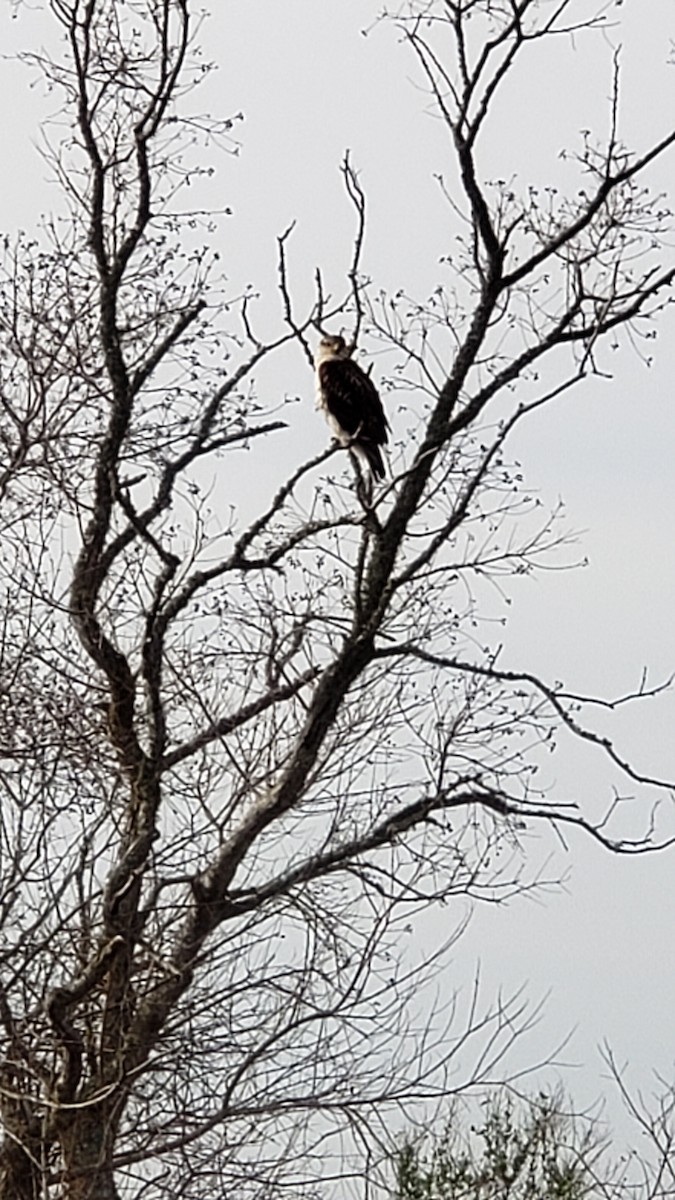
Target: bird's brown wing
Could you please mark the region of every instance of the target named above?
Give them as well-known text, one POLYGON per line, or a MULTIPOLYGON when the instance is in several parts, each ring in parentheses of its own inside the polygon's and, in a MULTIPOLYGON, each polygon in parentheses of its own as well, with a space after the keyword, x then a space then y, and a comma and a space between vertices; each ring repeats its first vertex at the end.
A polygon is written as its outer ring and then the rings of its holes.
POLYGON ((379 446, 385 444, 388 438, 388 424, 378 392, 370 377, 355 363, 349 359, 336 359, 323 362, 319 368, 319 377, 324 401, 331 414, 349 438, 359 434, 359 440, 369 441, 379 446))

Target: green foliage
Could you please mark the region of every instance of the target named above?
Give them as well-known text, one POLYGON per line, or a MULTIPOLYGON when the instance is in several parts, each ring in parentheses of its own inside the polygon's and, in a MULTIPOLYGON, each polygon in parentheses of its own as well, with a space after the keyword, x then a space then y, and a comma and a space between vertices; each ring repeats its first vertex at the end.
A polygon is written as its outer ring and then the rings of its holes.
POLYGON ((460 1107, 456 1107, 440 1136, 406 1137, 396 1159, 396 1200, 583 1200, 591 1195, 597 1178, 594 1166, 601 1151, 593 1130, 582 1125, 563 1111, 562 1097, 542 1095, 518 1102, 508 1093, 495 1093, 484 1102, 484 1119, 467 1127, 461 1122, 460 1107))

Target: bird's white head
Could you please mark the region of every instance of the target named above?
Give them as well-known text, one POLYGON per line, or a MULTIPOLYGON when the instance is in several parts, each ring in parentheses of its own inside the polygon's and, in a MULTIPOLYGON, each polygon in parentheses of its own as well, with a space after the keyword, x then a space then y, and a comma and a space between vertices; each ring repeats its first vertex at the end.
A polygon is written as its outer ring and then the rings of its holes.
POLYGON ((325 335, 320 340, 317 352, 316 359, 317 365, 325 361, 332 359, 349 357, 349 351, 344 338, 340 335, 325 335))

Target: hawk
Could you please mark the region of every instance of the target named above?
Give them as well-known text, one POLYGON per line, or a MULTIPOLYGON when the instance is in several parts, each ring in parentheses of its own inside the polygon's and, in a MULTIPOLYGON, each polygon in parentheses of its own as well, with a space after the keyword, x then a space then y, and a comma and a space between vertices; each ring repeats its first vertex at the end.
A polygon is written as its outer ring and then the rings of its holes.
POLYGON ((378 392, 370 377, 351 359, 349 350, 343 336, 322 336, 316 356, 317 406, 323 413, 330 428, 340 444, 347 445, 374 480, 384 479, 384 465, 380 448, 388 441, 388 424, 378 392))

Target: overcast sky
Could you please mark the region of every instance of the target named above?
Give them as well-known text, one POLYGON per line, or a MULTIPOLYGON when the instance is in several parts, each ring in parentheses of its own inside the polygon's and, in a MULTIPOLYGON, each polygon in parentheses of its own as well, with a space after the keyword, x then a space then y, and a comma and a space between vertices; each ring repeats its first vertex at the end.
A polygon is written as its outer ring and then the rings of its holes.
MULTIPOLYGON (((341 289, 351 252, 353 215, 340 184, 339 164, 349 147, 368 196, 369 219, 364 268, 382 286, 424 296, 439 278, 438 260, 451 236, 448 212, 433 175, 451 171, 447 136, 430 110, 415 64, 388 26, 372 24, 380 5, 362 0, 214 0, 215 13, 203 28, 208 54, 219 68, 194 103, 222 117, 243 111, 240 154, 215 156, 211 202, 234 210, 223 228, 221 253, 234 293, 249 282, 263 293, 257 312, 263 334, 277 323, 275 237, 294 219, 298 224, 290 247, 293 285, 300 304, 310 302, 314 267, 321 264, 330 288, 341 289)), ((675 669, 675 558, 673 553, 675 429, 673 315, 664 314, 650 369, 627 346, 612 359, 613 379, 589 382, 564 401, 534 418, 512 449, 523 463, 528 483, 549 506, 565 498, 568 527, 581 532, 574 555, 590 564, 574 572, 552 571, 520 586, 504 640, 508 662, 564 681, 573 689, 615 695, 634 689, 645 667, 654 682, 675 669)), ((669 1077, 675 1067, 675 974, 672 949, 675 926, 675 853, 629 861, 614 858, 578 836, 570 838, 568 854, 541 830, 526 844, 537 862, 557 854, 547 873, 569 873, 566 890, 477 912, 447 980, 449 988, 467 981, 480 958, 486 989, 528 984, 533 1001, 550 992, 541 1026, 521 1054, 534 1058, 574 1030, 564 1058, 579 1065, 567 1083, 585 1103, 602 1088, 595 1048, 605 1037, 631 1068, 629 1078, 647 1088, 653 1068, 669 1077)), ((531 55, 529 73, 515 75, 481 152, 480 168, 487 179, 518 173, 538 184, 566 178, 558 151, 574 144, 581 128, 607 131, 612 48, 622 43, 621 137, 640 150, 670 130, 675 114, 675 68, 666 64, 675 29, 674 0, 627 0, 607 10, 623 27, 531 55)), ((30 225, 56 202, 37 148, 40 122, 52 104, 23 68, 5 59, 0 77, 5 170, 0 201, 0 226, 7 234, 30 225)), ((645 771, 675 779, 675 703, 669 696, 623 713, 616 719, 626 752, 645 771)), ((270 403, 288 393, 303 396, 296 423, 303 455, 321 448, 327 433, 313 407, 313 383, 300 353, 282 358, 288 377, 264 377, 270 403)), ((570 798, 591 799, 608 778, 586 753, 555 764, 556 784, 570 798)), ((15 21, 6 2, 0 16, 0 37, 6 52, 50 35, 51 18, 25 9, 15 21)), ((674 189, 675 154, 653 176, 654 186, 674 189)), ((439 936, 439 928, 428 922, 428 938, 439 936)))

